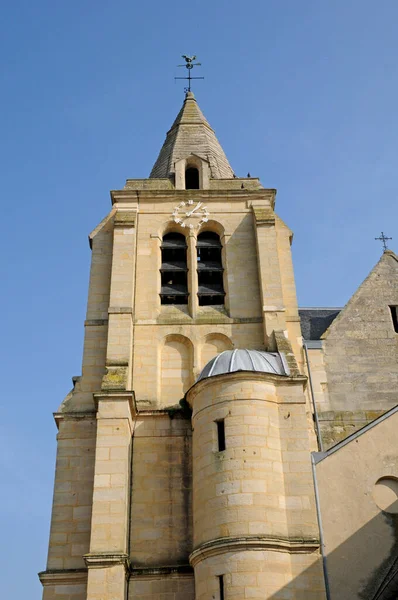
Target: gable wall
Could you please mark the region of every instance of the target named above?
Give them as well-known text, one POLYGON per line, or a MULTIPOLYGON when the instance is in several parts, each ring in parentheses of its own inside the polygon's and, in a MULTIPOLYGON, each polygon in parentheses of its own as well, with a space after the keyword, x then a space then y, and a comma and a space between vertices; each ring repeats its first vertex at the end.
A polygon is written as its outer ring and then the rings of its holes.
POLYGON ((398 305, 398 263, 393 253, 387 251, 373 270, 326 332, 323 344, 323 361, 326 374, 322 406, 319 415, 325 434, 326 444, 330 446, 349 435, 398 403, 398 335, 394 330, 389 305, 398 305))

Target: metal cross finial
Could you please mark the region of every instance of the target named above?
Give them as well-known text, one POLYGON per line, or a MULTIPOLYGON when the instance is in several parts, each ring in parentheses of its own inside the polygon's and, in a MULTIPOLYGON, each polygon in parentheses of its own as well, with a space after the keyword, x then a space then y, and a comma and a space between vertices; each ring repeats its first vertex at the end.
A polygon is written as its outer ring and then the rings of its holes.
POLYGON ((188 77, 175 77, 175 81, 177 79, 184 79, 188 80, 188 86, 189 87, 185 88, 185 92, 190 92, 191 90, 191 81, 194 79, 204 79, 204 77, 191 77, 191 70, 192 70, 194 66, 201 66, 201 63, 196 62, 192 62, 196 60, 196 55, 192 56, 182 55, 182 58, 186 59, 185 60, 185 64, 179 65, 177 66, 180 67, 185 67, 188 71, 188 77))
POLYGON ((388 240, 392 240, 392 238, 390 237, 386 237, 384 233, 382 232, 381 231, 381 236, 377 238, 374 239, 382 241, 383 245, 383 247, 384 251, 388 249, 386 242, 388 240))

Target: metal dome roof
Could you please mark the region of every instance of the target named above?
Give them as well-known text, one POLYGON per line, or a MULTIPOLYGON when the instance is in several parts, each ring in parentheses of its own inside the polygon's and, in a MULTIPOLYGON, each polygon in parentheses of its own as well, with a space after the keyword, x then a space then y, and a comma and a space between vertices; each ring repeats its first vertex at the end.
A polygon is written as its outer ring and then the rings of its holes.
POLYGON ((286 376, 290 376, 290 371, 283 353, 276 353, 262 351, 243 349, 236 349, 222 352, 209 361, 202 371, 197 381, 217 375, 240 371, 251 371, 276 374, 286 376))

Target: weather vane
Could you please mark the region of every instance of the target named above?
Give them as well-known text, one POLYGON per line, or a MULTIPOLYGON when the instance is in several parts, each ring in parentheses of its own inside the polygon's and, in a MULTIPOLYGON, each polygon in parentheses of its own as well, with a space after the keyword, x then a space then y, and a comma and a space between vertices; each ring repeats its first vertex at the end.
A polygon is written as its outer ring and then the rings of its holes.
POLYGON ((192 77, 191 74, 191 70, 192 70, 194 66, 201 66, 201 63, 197 62, 195 63, 196 58, 195 54, 194 56, 181 55, 183 56, 181 57, 185 59, 185 64, 179 65, 177 66, 180 67, 185 67, 188 71, 188 77, 175 77, 175 80, 179 79, 183 79, 188 80, 188 87, 183 90, 186 92, 190 92, 191 90, 191 81, 194 79, 204 79, 204 77, 192 77))
POLYGON ((383 245, 383 248, 385 252, 388 249, 386 241, 388 240, 392 240, 392 238, 390 237, 386 237, 384 233, 382 232, 381 231, 381 236, 377 238, 374 239, 382 241, 383 245))

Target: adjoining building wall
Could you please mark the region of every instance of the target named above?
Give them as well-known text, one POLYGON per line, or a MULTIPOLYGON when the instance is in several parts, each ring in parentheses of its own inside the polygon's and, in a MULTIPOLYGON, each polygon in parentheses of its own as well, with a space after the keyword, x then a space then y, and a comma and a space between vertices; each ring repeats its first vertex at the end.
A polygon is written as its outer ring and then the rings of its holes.
POLYGON ((386 582, 393 578, 398 548, 398 459, 396 451, 396 439, 398 428, 398 413, 394 409, 393 414, 371 426, 365 433, 354 434, 336 450, 332 449, 316 466, 316 474, 318 485, 328 572, 331 591, 331 600, 367 600, 371 598, 385 599, 395 597, 388 595, 386 582), (385 596, 380 592, 386 585, 385 596))
POLYGON ((324 426, 328 445, 332 445, 371 421, 398 403, 398 334, 394 329, 390 306, 398 306, 398 259, 394 253, 386 250, 378 263, 325 333, 323 342, 324 362, 327 379, 327 395, 320 416, 324 426))

